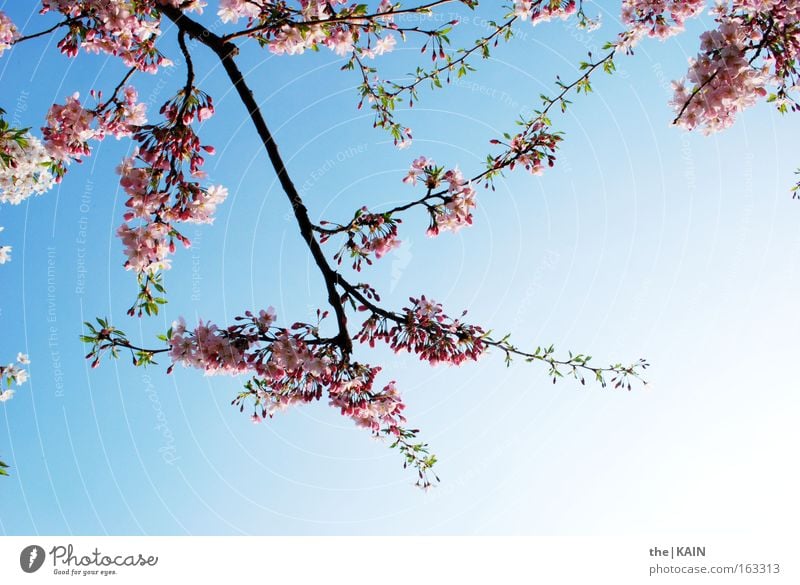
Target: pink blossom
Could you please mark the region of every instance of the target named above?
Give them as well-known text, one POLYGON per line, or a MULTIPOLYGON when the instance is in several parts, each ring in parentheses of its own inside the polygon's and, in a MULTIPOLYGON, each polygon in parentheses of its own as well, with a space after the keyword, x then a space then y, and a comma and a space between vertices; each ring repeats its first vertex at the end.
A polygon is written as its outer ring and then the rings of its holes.
POLYGON ((403 182, 410 184, 415 184, 418 178, 424 174, 425 167, 432 167, 436 165, 434 161, 423 156, 420 156, 412 162, 409 172, 403 180, 403 182))
POLYGON ((200 321, 197 327, 192 331, 188 333, 184 322, 182 318, 177 322, 173 323, 170 355, 174 362, 204 370, 207 375, 216 375, 220 374, 235 375, 248 371, 248 365, 245 359, 246 350, 250 347, 250 342, 245 339, 229 336, 227 330, 221 330, 214 323, 200 321))
MULTIPOLYGON (((380 214, 370 213, 365 206, 359 211, 354 219, 348 232, 348 238, 342 248, 334 257, 338 264, 342 263, 345 252, 348 252, 353 259, 353 269, 361 270, 362 260, 371 265, 370 255, 374 254, 375 258, 379 259, 392 250, 398 247, 401 242, 397 239, 398 231, 398 225, 402 220, 393 218, 390 214, 380 214)), ((321 239, 323 243, 328 240, 328 236, 324 235, 321 239)))
POLYGON ((561 0, 514 0, 514 14, 523 21, 529 19, 533 25, 549 21, 555 18, 565 20, 576 12, 577 6, 575 0, 570 0, 563 5, 561 0))
POLYGON ((620 36, 619 49, 629 49, 646 36, 665 39, 683 31, 685 20, 699 15, 705 7, 705 0, 623 0, 621 20, 628 30, 620 36))
POLYGON ((0 11, 0 56, 13 45, 14 41, 20 36, 17 28, 7 15, 2 11, 0 11))
POLYGON ((373 347, 377 341, 385 341, 395 352, 408 351, 433 364, 442 363, 458 365, 467 360, 477 360, 485 351, 487 347, 484 341, 485 331, 480 327, 464 323, 445 314, 440 304, 422 295, 420 298, 410 298, 411 306, 403 308, 403 319, 390 324, 385 317, 373 313, 364 323, 356 339, 373 347))
MULTIPOLYGON (((171 64, 155 47, 155 42, 160 33, 160 19, 154 15, 155 0, 143 0, 135 3, 128 0, 42 0, 42 13, 54 11, 80 22, 81 27, 70 27, 68 33, 58 44, 59 49, 65 54, 71 57, 76 56, 80 48, 93 53, 106 53, 120 57, 127 66, 148 72, 154 72, 161 66, 167 66, 171 64)), ((203 3, 195 0, 185 5, 187 9, 200 10, 203 3)))
POLYGON ((307 38, 303 38, 298 28, 290 25, 284 25, 275 35, 274 39, 269 44, 269 50, 277 55, 284 54, 295 55, 303 53, 307 47, 311 46, 308 42, 307 38))
POLYGON ((800 1, 752 0, 734 0, 731 4, 719 3, 714 11, 718 28, 702 33, 700 53, 691 61, 686 78, 674 83, 674 95, 671 103, 677 114, 676 122, 687 129, 701 128, 706 134, 732 126, 738 113, 770 95, 770 86, 775 88, 771 100, 782 110, 798 108, 790 94, 796 90, 797 64, 800 53, 800 1))
POLYGON ((397 42, 394 35, 385 35, 377 40, 373 48, 364 50, 364 54, 370 58, 374 58, 385 54, 392 51, 395 47, 397 42))
POLYGON ((390 251, 398 247, 401 242, 394 237, 388 236, 390 237, 382 237, 376 238, 370 241, 368 246, 368 250, 375 253, 376 258, 380 259, 383 256, 390 251))
POLYGON ((257 17, 260 12, 258 5, 250 0, 219 0, 219 9, 217 14, 223 22, 236 22, 241 18, 251 19, 257 17))
POLYGON ((170 249, 170 245, 168 240, 170 231, 168 226, 162 223, 149 223, 142 226, 132 228, 126 224, 121 225, 116 232, 121 239, 124 247, 124 252, 128 259, 125 264, 126 270, 133 270, 140 273, 153 273, 170 268, 170 261, 167 257, 170 249))
POLYGON ((205 189, 201 190, 190 202, 187 207, 187 215, 184 221, 192 223, 213 223, 215 211, 218 205, 224 202, 228 194, 227 188, 219 185, 213 185, 205 189))
POLYGON ((138 102, 138 94, 135 88, 127 85, 123 90, 123 99, 115 101, 111 104, 104 104, 98 121, 99 127, 97 137, 102 138, 106 133, 118 138, 129 136, 140 127, 147 123, 146 110, 146 105, 138 102))
POLYGON ((351 30, 345 27, 336 27, 329 33, 324 41, 325 45, 332 50, 339 56, 344 56, 351 52, 353 49, 355 39, 351 30))
POLYGON ((72 158, 78 160, 90 153, 89 140, 98 136, 99 131, 92 127, 96 115, 82 106, 79 99, 80 94, 76 93, 67 98, 65 105, 56 104, 52 105, 46 117, 47 126, 42 129, 45 140, 45 145, 50 156, 59 160, 65 161, 72 158))

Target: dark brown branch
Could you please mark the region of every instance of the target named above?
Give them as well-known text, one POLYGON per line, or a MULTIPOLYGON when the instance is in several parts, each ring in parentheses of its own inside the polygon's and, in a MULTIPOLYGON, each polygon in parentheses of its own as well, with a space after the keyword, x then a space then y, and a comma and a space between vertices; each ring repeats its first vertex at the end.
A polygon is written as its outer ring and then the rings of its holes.
POLYGON ((184 30, 180 30, 178 37, 178 43, 185 60, 187 71, 187 76, 184 91, 184 95, 183 112, 187 109, 194 85, 195 73, 192 58, 185 41, 185 36, 186 34, 184 30))
POLYGON ((69 18, 45 30, 35 33, 28 35, 21 36, 15 39, 12 44, 17 44, 25 41, 30 40, 44 36, 51 33, 60 28, 66 26, 70 25, 75 22, 77 22, 77 19, 69 18))
POLYGON ((117 85, 113 91, 109 99, 105 103, 107 104, 113 102, 123 87, 137 70, 137 67, 131 67, 122 79, 117 85))
POLYGON ((239 50, 236 46, 184 15, 180 10, 164 4, 158 8, 168 18, 178 26, 179 30, 210 48, 219 58, 230 80, 234 86, 255 127, 283 189, 290 201, 302 236, 310 250, 313 258, 324 278, 328 295, 328 301, 335 313, 338 326, 338 342, 347 358, 352 352, 352 342, 347 327, 347 317, 337 289, 340 277, 330 266, 314 234, 313 226, 303 201, 288 173, 282 157, 252 92, 245 82, 244 77, 234 59, 239 50))

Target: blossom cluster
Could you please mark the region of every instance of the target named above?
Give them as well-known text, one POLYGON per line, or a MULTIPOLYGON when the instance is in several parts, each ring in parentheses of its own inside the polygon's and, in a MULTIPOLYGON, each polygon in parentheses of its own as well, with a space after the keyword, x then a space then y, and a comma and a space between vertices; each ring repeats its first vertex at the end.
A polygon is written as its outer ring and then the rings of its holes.
POLYGON ((167 256, 175 250, 175 239, 187 246, 191 243, 177 229, 179 222, 212 223, 217 206, 226 199, 228 192, 223 186, 203 187, 200 182, 207 174, 201 169, 205 161, 203 153, 214 154, 213 146, 203 145, 191 125, 195 121, 204 121, 214 114, 213 98, 193 87, 188 93, 185 89, 160 109, 166 120, 159 125, 141 126, 133 136, 139 146, 132 156, 125 159, 117 168, 121 185, 128 196, 123 223, 116 232, 122 240, 126 257, 125 268, 141 274, 152 274, 171 267, 167 256), (139 225, 129 225, 135 219, 139 225))
POLYGON ((231 22, 237 22, 240 18, 244 18, 250 20, 256 19, 261 13, 261 9, 259 5, 248 0, 219 0, 219 8, 217 13, 221 20, 226 23, 231 22))
POLYGON ((530 20, 533 25, 535 25, 558 18, 564 21, 577 12, 577 5, 575 0, 514 0, 514 15, 523 20, 530 20))
POLYGON ((544 172, 545 166, 552 167, 555 162, 555 151, 561 139, 559 135, 550 133, 545 123, 538 119, 526 126, 525 131, 514 136, 509 143, 509 152, 510 158, 507 163, 512 171, 516 165, 521 165, 530 173, 538 176, 544 172))
POLYGON ((302 379, 310 385, 313 379, 320 383, 324 382, 329 372, 327 365, 330 360, 326 355, 327 347, 321 353, 312 351, 312 347, 317 346, 315 328, 296 323, 292 332, 273 326, 276 316, 271 306, 256 315, 249 311, 242 317, 237 318, 238 323, 223 329, 212 323, 200 323, 194 330, 188 330, 182 318, 174 323, 167 336, 171 347, 170 353, 173 363, 204 370, 207 375, 237 375, 248 371, 276 382, 287 377, 295 381, 302 379), (313 345, 306 342, 309 338, 315 338, 313 345))
MULTIPOLYGON (((506 132, 502 139, 491 139, 492 144, 505 146, 507 150, 489 159, 487 171, 484 176, 487 180, 491 180, 505 168, 513 170, 519 165, 533 175, 541 175, 546 167, 554 166, 556 159, 555 153, 562 138, 561 134, 550 130, 546 117, 540 114, 529 120, 521 120, 517 123, 524 128, 514 136, 506 132)), ((550 105, 557 102, 550 100, 550 105)))
POLYGON ((732 126, 738 113, 767 97, 782 111, 799 109, 792 95, 798 87, 797 63, 800 56, 800 1, 755 0, 735 0, 731 3, 719 3, 714 11, 718 28, 702 33, 700 52, 690 63, 689 71, 686 78, 675 83, 672 105, 677 114, 676 123, 687 129, 702 128, 707 134, 732 126), (777 87, 776 91, 770 95, 769 87, 777 87))
MULTIPOLYGON (((92 53, 105 53, 119 57, 129 67, 148 72, 155 72, 161 66, 172 65, 155 47, 156 40, 160 34, 160 18, 155 0, 42 0, 42 13, 59 12, 69 19, 68 33, 57 44, 61 52, 71 57, 76 56, 81 48, 92 53)), ((187 9, 199 10, 202 6, 194 1, 187 9)))
POLYGON ((14 42, 19 37, 19 33, 17 28, 8 16, 2 11, 0 11, 0 57, 4 51, 10 48, 14 42))
POLYGON ((470 181, 466 180, 458 167, 448 170, 436 165, 434 161, 423 156, 413 161, 407 175, 403 178, 403 182, 413 185, 420 181, 431 193, 444 183, 448 186, 440 193, 432 195, 442 200, 439 204, 426 204, 432 221, 427 231, 429 236, 438 235, 442 229, 456 232, 463 227, 472 224, 472 211, 476 206, 476 192, 470 181))
POLYGON ((382 368, 356 364, 348 369, 331 384, 329 392, 330 405, 340 409, 341 414, 350 418, 360 427, 368 429, 377 435, 383 428, 394 434, 399 434, 402 425, 407 419, 402 415, 405 405, 394 381, 390 382, 379 391, 373 390, 374 380, 382 368))
MULTIPOLYGON (((248 0, 219 0, 219 9, 217 13, 223 22, 236 22, 240 19, 246 19, 250 21, 265 19, 270 16, 270 12, 281 8, 281 6, 267 6, 248 0)), ((291 10, 285 6, 286 14, 297 13, 305 22, 312 21, 324 21, 338 15, 333 11, 333 7, 347 5, 347 0, 299 0, 299 9, 291 10)), ((391 13, 393 6, 392 0, 380 0, 376 10, 378 14, 391 13)), ((391 16, 387 14, 385 18, 387 21, 391 20, 391 16)))
POLYGON ((617 47, 629 49, 645 37, 655 37, 663 40, 683 31, 686 20, 700 15, 705 7, 705 0, 623 0, 621 19, 627 30, 620 35, 620 43, 617 47))
MULTIPOLYGON (((445 363, 458 366, 466 360, 476 361, 488 349, 484 339, 487 334, 481 327, 465 323, 450 317, 443 312, 442 305, 422 295, 420 298, 410 298, 411 306, 404 308, 401 315, 392 317, 374 312, 364 323, 356 339, 373 347, 377 341, 384 341, 396 352, 407 351, 432 364, 445 363)), ((465 310, 460 317, 467 315, 465 310)))
MULTIPOLYGON (((139 102, 137 89, 129 85, 122 88, 122 98, 115 97, 109 104, 104 104, 98 109, 99 125, 103 136, 111 135, 118 139, 130 135, 138 128, 147 123, 146 110, 146 104, 139 102)), ((92 95, 102 100, 102 92, 93 92, 92 95)))
MULTIPOLYGON (((130 85, 123 89, 121 99, 115 95, 106 103, 101 102, 95 109, 85 108, 81 102, 79 93, 75 93, 67 98, 65 104, 54 104, 50 107, 46 119, 47 124, 42 130, 48 155, 60 163, 63 173, 64 165, 71 160, 79 161, 91 152, 90 140, 101 140, 109 135, 119 138, 132 135, 138 128, 146 123, 146 105, 138 102, 137 90, 130 85)), ((92 92, 92 96, 99 100, 103 99, 101 92, 92 92)))
MULTIPOLYGON (((364 261, 369 265, 373 264, 370 255, 379 259, 400 245, 401 241, 397 238, 398 232, 398 224, 403 221, 395 218, 389 213, 370 213, 366 207, 362 207, 356 213, 354 218, 347 227, 347 240, 339 251, 335 254, 334 260, 341 265, 346 252, 353 260, 353 268, 359 272, 364 261)), ((325 243, 333 233, 338 233, 339 230, 324 231, 320 239, 321 243, 325 243)), ((322 222, 323 227, 328 222, 322 222)))
POLYGON ((442 178, 448 185, 448 193, 443 204, 434 207, 431 216, 431 224, 426 232, 431 237, 439 234, 440 230, 447 230, 456 232, 465 226, 472 224, 472 210, 476 207, 475 190, 471 183, 465 180, 460 170, 456 167, 445 172, 442 178))
POLYGON ((79 93, 75 93, 67 98, 65 104, 54 104, 50 107, 46 119, 47 125, 42 130, 48 152, 56 159, 65 161, 71 159, 79 161, 90 154, 89 140, 100 135, 100 130, 92 125, 95 120, 95 114, 81 105, 79 93))
POLYGON ((524 127, 517 135, 504 134, 504 140, 492 139, 491 144, 506 146, 505 152, 489 158, 486 171, 471 180, 466 179, 458 167, 447 170, 423 155, 413 161, 402 182, 413 185, 420 183, 424 185, 428 192, 426 196, 412 205, 425 205, 431 220, 426 234, 436 237, 442 230, 456 232, 465 226, 471 225, 473 221, 473 211, 476 206, 476 192, 472 182, 483 180, 488 184, 506 168, 511 170, 520 165, 533 175, 541 175, 546 167, 553 167, 556 159, 555 153, 559 143, 562 139, 560 134, 551 132, 543 115, 537 115, 534 119, 517 122, 524 127))
POLYGON ((413 468, 419 475, 418 486, 429 487, 432 483, 431 468, 437 462, 424 443, 414 443, 418 430, 405 428, 404 403, 394 381, 378 387, 375 380, 382 369, 353 361, 336 338, 325 338, 320 335, 320 326, 329 313, 317 310, 317 323, 295 323, 289 328, 275 327, 276 311, 271 307, 256 313, 248 311, 231 326, 222 328, 213 323, 201 321, 191 330, 182 318, 175 322, 167 333, 158 337, 169 345, 163 349, 151 350, 134 347, 124 334, 103 319, 97 318, 97 326, 87 323, 87 333, 81 339, 92 346, 86 357, 97 368, 102 356, 108 354, 117 359, 121 350, 130 350, 135 365, 153 364, 155 355, 166 352, 173 359, 168 374, 177 364, 202 370, 208 375, 229 375, 250 374, 250 378, 232 402, 242 413, 249 404, 254 408, 250 417, 254 424, 290 407, 326 398, 329 404, 360 427, 370 430, 374 436, 388 436, 405 459, 405 466, 413 468))
MULTIPOLYGON (((389 429, 396 435, 405 419, 401 413, 405 407, 393 381, 379 391, 373 389, 375 378, 381 369, 343 360, 334 344, 320 338, 317 325, 295 323, 290 330, 273 326, 277 316, 272 307, 257 314, 246 312, 236 325, 224 328, 202 321, 191 331, 182 319, 174 323, 167 336, 170 346, 170 356, 174 363, 203 370, 208 375, 223 374, 227 375, 252 374, 253 378, 234 402, 243 409, 245 398, 252 399, 254 404, 253 422, 258 422, 292 405, 318 400, 327 391, 330 404, 355 421, 357 425, 378 432, 389 429)), ((320 319, 328 316, 320 312, 320 319)))
MULTIPOLYGON (((4 157, 0 164, 0 203, 18 204, 33 195, 40 195, 51 189, 55 182, 57 176, 54 170, 54 162, 41 141, 27 133, 15 132, 13 136, 4 137, 0 130, 0 151, 4 157)), ((4 123, 0 122, 1 129, 4 123)))
POLYGON ((169 341, 171 347, 170 356, 174 362, 204 370, 207 375, 222 374, 236 375, 249 370, 244 357, 252 342, 247 336, 233 336, 229 330, 220 330, 218 326, 212 323, 205 323, 201 320, 193 330, 188 331, 183 318, 173 323, 169 341))
MULTIPOLYGON (((324 46, 340 56, 345 56, 354 50, 363 31, 368 33, 367 45, 361 54, 373 58, 393 50, 398 40, 391 34, 378 34, 376 28, 362 18, 366 10, 366 5, 345 7, 337 13, 336 7, 346 5, 348 0, 300 0, 297 10, 283 4, 265 6, 246 0, 221 0, 218 14, 223 22, 235 22, 243 18, 251 22, 257 21, 262 26, 258 27, 258 33, 272 53, 280 55, 296 55, 324 46)), ((393 4, 387 0, 382 0, 377 8, 377 13, 390 13, 393 4)), ((388 14, 384 19, 387 24, 391 18, 388 14)))
POLYGON ((30 363, 27 355, 20 353, 17 356, 16 363, 12 363, 5 366, 0 365, 0 384, 6 387, 5 391, 0 388, 0 402, 5 402, 11 399, 15 392, 11 387, 12 384, 21 385, 27 381, 28 377, 27 371, 21 367, 30 363))

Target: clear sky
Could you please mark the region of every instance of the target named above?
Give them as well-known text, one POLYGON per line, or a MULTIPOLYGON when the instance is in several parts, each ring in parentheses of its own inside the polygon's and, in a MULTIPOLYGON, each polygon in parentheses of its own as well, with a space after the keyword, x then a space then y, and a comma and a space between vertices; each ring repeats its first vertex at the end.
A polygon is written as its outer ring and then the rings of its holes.
MULTIPOLYGON (((684 36, 664 43, 644 42, 633 57, 618 57, 619 75, 597 78, 594 95, 577 97, 569 111, 552 121, 567 134, 556 167, 541 177, 511 172, 494 192, 480 190, 474 227, 430 240, 424 213, 410 214, 400 228, 403 246, 366 271, 387 305, 400 308, 409 295, 425 294, 497 332, 511 332, 521 347, 552 343, 609 362, 649 358, 651 387, 625 392, 548 381, 544 368, 519 362, 509 369, 498 354, 460 368, 430 367, 405 355, 358 349, 359 358, 382 366, 406 396, 408 417, 439 457, 440 487, 427 493, 417 490, 397 455, 322 402, 287 412, 258 427, 229 405, 242 381, 179 368, 169 377, 162 366, 139 370, 123 359, 90 371, 79 338, 82 321, 102 315, 145 344, 179 315, 227 323, 245 310, 274 306, 283 323, 305 318, 325 301, 322 285, 250 123, 220 69, 203 47, 194 47, 199 85, 216 99, 218 113, 199 132, 218 152, 206 165, 212 177, 232 191, 213 226, 189 227, 193 248, 179 251, 166 278, 170 302, 159 317, 137 321, 124 315, 137 290, 115 236, 125 202, 113 170, 130 145, 109 138, 52 193, 0 211, 4 242, 14 246, 13 262, 0 267, 0 360, 29 353, 31 380, 0 408, 0 453, 13 474, 0 482, 0 534, 499 534, 786 533, 800 521, 796 448, 798 444, 797 307, 800 202, 791 200, 798 118, 780 116, 762 103, 723 134, 707 137, 670 128, 669 81, 683 74, 703 23, 695 23, 684 36)), ((528 24, 473 75, 439 92, 422 90, 417 106, 398 114, 416 131, 412 148, 398 152, 357 105, 356 78, 329 52, 279 58, 246 43, 240 60, 313 218, 346 219, 363 203, 376 210, 419 195, 400 181, 412 158, 423 154, 468 171, 478 168, 497 135, 553 88, 554 77, 574 78, 576 63, 616 34, 618 2, 602 2, 587 9, 603 12, 604 27, 591 35, 557 23, 532 28, 528 24)), ((113 87, 125 71, 120 63, 100 56, 61 57, 52 37, 26 43, 0 58, 0 104, 19 125, 38 127, 49 104, 77 91, 113 87)), ((136 81, 153 114, 183 83, 180 66, 136 81)), ((417 66, 418 46, 411 44, 377 61, 388 73, 401 75, 417 66)), ((21 3, 0 0, 0 5, 26 33, 43 29, 47 22, 21 3)), ((470 40, 482 33, 487 8, 465 19, 457 38, 470 40)), ((161 48, 180 64, 174 33, 167 27, 161 48)))

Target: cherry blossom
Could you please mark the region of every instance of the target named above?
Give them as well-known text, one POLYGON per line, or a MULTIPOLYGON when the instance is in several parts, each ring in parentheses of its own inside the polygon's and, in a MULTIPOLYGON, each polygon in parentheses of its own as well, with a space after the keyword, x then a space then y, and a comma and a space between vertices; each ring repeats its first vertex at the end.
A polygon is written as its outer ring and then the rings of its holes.
POLYGON ((0 365, 0 381, 6 388, 0 394, 0 402, 5 402, 11 399, 15 392, 11 387, 12 384, 19 386, 23 385, 28 379, 28 371, 19 366, 29 365, 30 361, 27 355, 20 353, 17 356, 16 362, 3 366, 0 365))
POLYGON ((535 25, 552 20, 556 18, 565 20, 577 12, 577 3, 573 0, 569 0, 565 2, 561 0, 514 0, 514 15, 524 21, 530 19, 531 23, 535 25))
MULTIPOLYGON (((396 352, 407 351, 432 364, 444 363, 458 365, 467 360, 475 361, 485 352, 488 347, 484 339, 486 333, 482 327, 464 323, 459 319, 451 318, 444 313, 441 305, 423 295, 418 298, 410 297, 411 306, 405 307, 400 315, 395 317, 375 312, 363 323, 361 331, 356 337, 359 341, 374 346, 377 340, 385 342, 396 352)), ((467 315, 465 310, 460 317, 467 315)))
MULTIPOLYGON (((382 55, 393 50, 398 39, 393 35, 379 33, 380 27, 360 17, 365 13, 366 5, 347 5, 347 0, 336 0, 324 2, 319 0, 300 0, 297 7, 282 3, 263 5, 243 0, 221 0, 218 15, 223 23, 236 22, 243 18, 250 24, 258 23, 251 32, 241 33, 257 37, 273 53, 279 55, 296 55, 324 46, 343 57, 355 52, 360 52, 371 58, 382 55), (358 45, 363 36, 366 40, 364 48, 358 45), (343 7, 341 11, 337 12, 339 6, 343 7)), ((382 1, 376 9, 381 15, 391 10, 392 4, 382 1)), ((391 16, 382 16, 381 21, 385 24, 391 21, 391 16)))
POLYGON ((0 161, 0 203, 19 204, 32 195, 40 195, 51 189, 55 183, 57 174, 53 171, 55 163, 40 140, 29 134, 15 133, 13 137, 3 139, 2 121, 0 121, 0 151, 9 159, 7 164, 0 161))
POLYGON ((65 104, 53 104, 47 115, 47 126, 42 129, 48 153, 54 158, 61 160, 74 159, 80 161, 83 156, 88 156, 90 152, 89 140, 99 135, 100 131, 92 126, 96 115, 82 106, 77 92, 68 97, 65 104))
MULTIPOLYGON (((59 41, 58 46, 61 52, 71 57, 76 56, 81 48, 90 53, 105 53, 119 57, 127 66, 153 73, 161 66, 172 65, 155 47, 155 41, 161 33, 159 18, 153 16, 157 4, 155 0, 42 0, 42 13, 58 12, 70 19, 69 32, 59 41)), ((201 8, 202 2, 189 2, 187 7, 196 10, 201 8)), ((167 3, 175 5, 171 0, 167 3)))
MULTIPOLYGON (((190 86, 162 105, 160 112, 165 120, 158 124, 128 125, 139 147, 117 167, 121 185, 128 196, 125 205, 124 223, 116 231, 122 240, 126 257, 125 268, 137 273, 141 289, 136 301, 129 313, 155 313, 164 300, 153 293, 151 285, 159 292, 164 292, 157 273, 171 267, 170 255, 176 251, 176 240, 188 248, 190 241, 179 231, 182 223, 213 223, 217 207, 225 201, 229 192, 221 185, 202 185, 206 175, 202 168, 205 162, 204 154, 214 154, 215 150, 212 146, 202 144, 191 124, 209 119, 215 113, 212 97, 190 86)), ((125 102, 119 105, 116 111, 131 109, 136 114, 135 95, 126 96, 125 102)), ((124 114, 115 118, 130 123, 130 115, 124 114)))
POLYGON ((364 50, 364 54, 369 57, 372 58, 383 55, 391 51, 395 48, 397 41, 395 35, 385 35, 377 40, 374 45, 374 47, 369 47, 364 50))
MULTIPOLYGON (((168 371, 177 364, 201 370, 207 375, 252 376, 234 402, 243 412, 248 403, 254 409, 249 419, 256 424, 290 407, 307 403, 327 396, 329 404, 360 427, 368 429, 376 436, 390 436, 412 466, 418 470, 421 485, 430 486, 429 469, 436 462, 423 443, 412 443, 417 431, 405 428, 404 403, 394 381, 387 382, 380 390, 375 384, 381 368, 344 359, 340 349, 328 339, 320 337, 320 325, 328 314, 318 310, 318 322, 313 324, 295 323, 289 328, 277 327, 275 310, 271 307, 254 314, 248 311, 233 325, 224 327, 202 320, 191 330, 180 317, 161 339, 170 345, 164 350, 148 350, 133 346, 122 333, 100 318, 97 327, 89 325, 89 334, 83 340, 92 344, 92 349, 87 357, 95 367, 104 353, 115 355, 121 349, 129 349, 138 365, 152 363, 156 355, 166 352, 173 362, 168 371)), ((436 319, 436 315, 419 307, 421 320, 436 319)))
POLYGON ((223 23, 236 22, 241 18, 252 19, 257 17, 260 13, 260 9, 258 5, 248 0, 219 0, 219 7, 218 14, 223 23))
POLYGON ((435 163, 422 155, 413 161, 409 170, 408 174, 404 177, 403 182, 414 185, 419 179, 426 174, 424 169, 435 167, 435 163))
POLYGON ((428 189, 429 194, 426 199, 440 198, 441 203, 425 202, 431 219, 430 225, 426 233, 430 236, 437 236, 441 230, 457 232, 461 228, 472 224, 472 211, 476 206, 476 192, 471 182, 465 179, 459 167, 445 171, 443 167, 437 166, 433 160, 422 156, 413 161, 407 175, 403 178, 403 182, 414 185, 419 181, 428 189), (432 194, 441 184, 447 184, 447 188, 440 193, 432 194))
MULTIPOLYGON (((340 250, 334 256, 334 260, 340 265, 347 253, 353 260, 353 268, 360 271, 362 266, 362 262, 372 265, 371 255, 378 259, 400 246, 401 242, 398 238, 398 226, 403 220, 393 218, 391 214, 381 214, 371 213, 365 206, 357 211, 353 220, 347 228, 348 237, 340 250)), ((341 227, 333 229, 325 229, 326 222, 323 223, 319 230, 322 234, 320 238, 321 243, 325 243, 333 235, 345 228, 341 227)))
POLYGON ((735 0, 731 3, 720 2, 713 11, 718 27, 714 30, 706 31, 701 36, 700 53, 690 61, 689 71, 685 79, 676 82, 672 105, 676 112, 676 123, 689 130, 700 127, 706 133, 718 131, 731 126, 739 113, 767 97, 782 112, 799 109, 794 95, 798 86, 797 62, 800 55, 800 2, 794 0, 787 2, 771 0, 756 1, 735 0))
POLYGON ((2 11, 0 11, 0 56, 2 56, 3 52, 11 47, 19 35, 17 28, 7 15, 2 11))
MULTIPOLYGON (((101 104, 96 111, 99 116, 99 133, 101 137, 109 134, 118 139, 132 135, 137 129, 147 123, 146 108, 145 104, 138 102, 138 93, 135 87, 128 85, 122 89, 122 100, 116 97, 107 104, 101 104)), ((102 99, 102 92, 93 93, 98 99, 102 99)))
POLYGON ((171 262, 168 256, 171 246, 168 240, 171 234, 170 227, 162 223, 148 223, 134 228, 124 224, 118 228, 117 233, 121 240, 124 247, 124 252, 127 257, 125 264, 126 270, 133 270, 139 273, 153 273, 170 268, 171 262))
MULTIPOLYGON (((101 140, 109 134, 118 138, 132 135, 135 130, 146 123, 146 105, 137 102, 138 96, 136 89, 130 85, 122 90, 123 98, 119 99, 115 96, 107 103, 99 103, 95 109, 84 108, 77 92, 67 98, 65 104, 53 104, 47 115, 47 126, 42 128, 46 149, 50 157, 60 162, 62 167, 71 160, 80 161, 91 152, 90 140, 101 140)), ((102 99, 102 93, 93 91, 91 95, 97 99, 102 99)))
POLYGON ((427 232, 431 236, 438 235, 441 229, 456 232, 463 227, 472 224, 472 210, 476 207, 475 196, 475 189, 464 178, 460 170, 456 168, 445 172, 442 179, 448 183, 448 196, 443 204, 434 207, 432 215, 432 223, 427 232))
POLYGON ((621 19, 628 31, 622 34, 620 47, 629 49, 646 36, 658 38, 663 40, 683 31, 685 20, 698 16, 705 9, 705 0, 623 0, 621 19))

